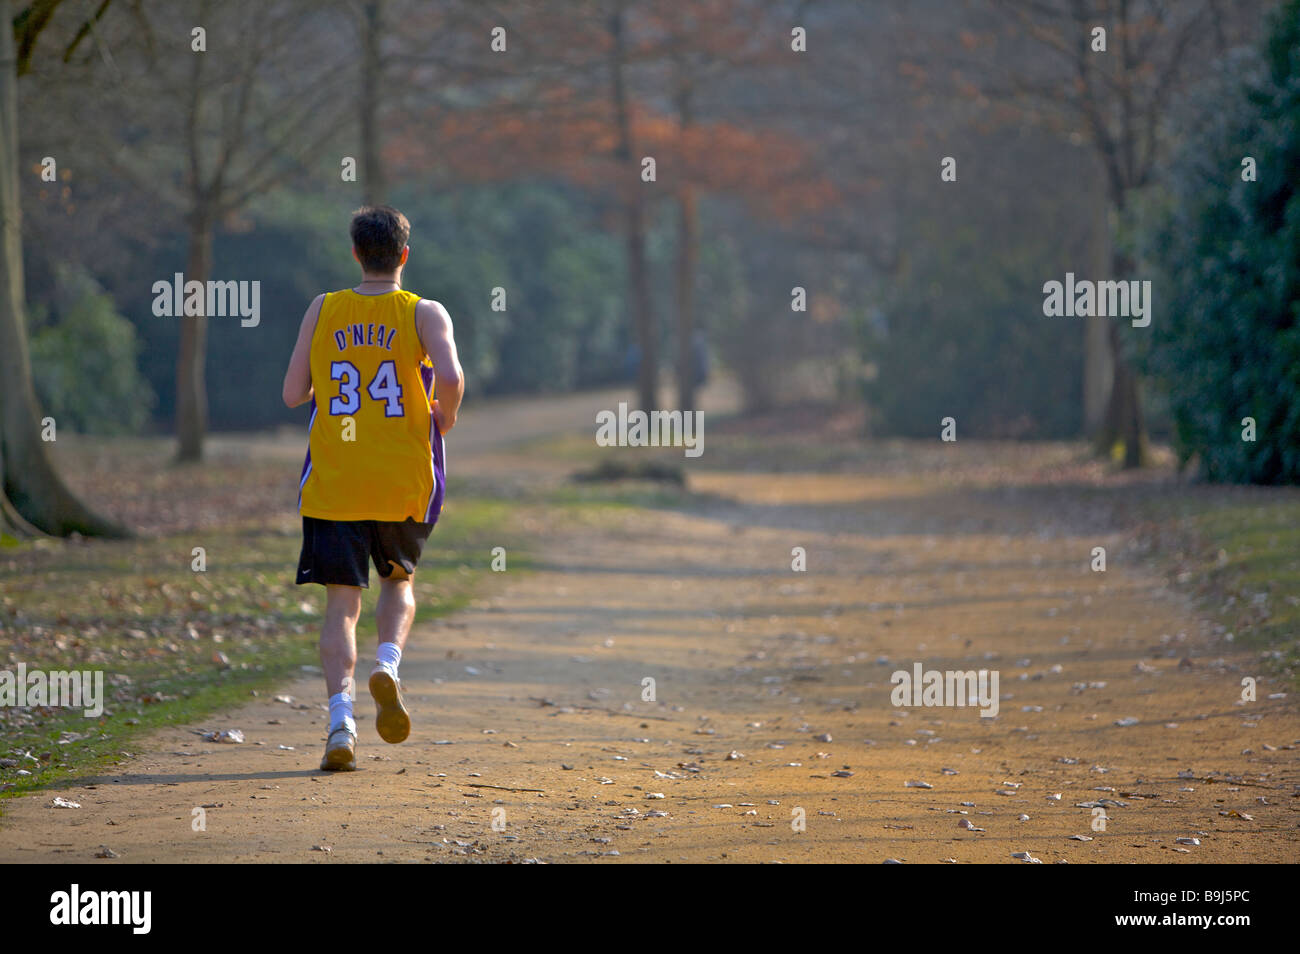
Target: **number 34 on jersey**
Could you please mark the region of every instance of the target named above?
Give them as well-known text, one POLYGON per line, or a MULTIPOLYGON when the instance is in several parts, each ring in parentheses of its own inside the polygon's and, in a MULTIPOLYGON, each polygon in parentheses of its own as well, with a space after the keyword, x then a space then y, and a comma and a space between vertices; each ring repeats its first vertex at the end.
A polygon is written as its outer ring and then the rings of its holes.
POLYGON ((302 515, 334 520, 426 521, 436 519, 441 499, 441 439, 431 415, 435 371, 420 342, 414 316, 420 297, 404 290, 371 296, 347 289, 325 296, 312 341, 310 363, 315 406, 309 427, 309 449, 300 484, 302 515))

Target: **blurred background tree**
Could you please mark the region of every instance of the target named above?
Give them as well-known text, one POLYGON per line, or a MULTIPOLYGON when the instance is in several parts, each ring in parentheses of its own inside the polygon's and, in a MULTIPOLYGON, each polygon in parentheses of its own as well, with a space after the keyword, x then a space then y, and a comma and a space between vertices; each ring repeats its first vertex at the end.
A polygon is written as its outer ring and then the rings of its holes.
MULTIPOLYGON (((46 0, 20 6, 0 0, 0 536, 79 533, 115 537, 129 535, 125 528, 91 510, 72 493, 55 468, 50 452, 48 433, 33 382, 27 324, 28 295, 25 274, 20 142, 20 77, 31 73, 34 64, 49 62, 50 56, 37 54, 38 44, 55 21, 63 0, 46 0)), ((68 61, 109 4, 103 1, 89 19, 77 18, 62 46, 62 60, 68 61)), ((57 166, 42 161, 31 166, 47 195, 53 191, 66 202, 69 190, 60 184, 57 166)))
MULTIPOLYGON (((1198 76, 1204 61, 1222 56, 1254 36, 1267 2, 1252 0, 1223 4, 1215 0, 1040 0, 1031 4, 1013 0, 982 0, 999 20, 965 35, 957 50, 979 51, 975 58, 962 57, 966 77, 973 77, 990 98, 1016 108, 1026 121, 1071 129, 1091 146, 1100 167, 1107 220, 1108 261, 1086 262, 1110 279, 1131 280, 1137 277, 1127 243, 1115 239, 1128 228, 1132 208, 1161 175, 1172 137, 1166 121, 1172 99, 1198 76), (990 70, 989 56, 995 52, 998 67, 990 70)), ((1126 467, 1141 467, 1147 456, 1148 421, 1132 340, 1115 320, 1085 322, 1084 412, 1086 429, 1101 454, 1119 453, 1126 467)))

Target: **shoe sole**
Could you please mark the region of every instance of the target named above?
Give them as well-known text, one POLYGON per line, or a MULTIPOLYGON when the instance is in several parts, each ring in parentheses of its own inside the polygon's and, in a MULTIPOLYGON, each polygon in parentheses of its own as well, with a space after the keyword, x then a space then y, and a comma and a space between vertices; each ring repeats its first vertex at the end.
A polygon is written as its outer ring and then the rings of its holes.
POLYGON ((321 771, 355 771, 355 753, 345 748, 337 748, 332 750, 328 750, 320 765, 321 771))
POLYGON ((371 673, 369 681, 370 692, 377 706, 376 727, 378 734, 384 741, 394 744, 402 742, 409 736, 411 725, 409 714, 402 701, 400 689, 396 680, 387 672, 381 670, 371 673))

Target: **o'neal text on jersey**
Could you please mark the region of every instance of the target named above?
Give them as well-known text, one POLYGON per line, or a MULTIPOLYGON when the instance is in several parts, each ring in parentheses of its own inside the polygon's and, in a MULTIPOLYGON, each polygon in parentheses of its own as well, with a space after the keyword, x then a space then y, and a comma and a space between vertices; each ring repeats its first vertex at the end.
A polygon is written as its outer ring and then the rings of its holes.
POLYGON ((335 331, 333 337, 339 351, 345 351, 349 346, 375 346, 391 351, 394 337, 398 334, 396 327, 389 329, 383 324, 368 323, 364 325, 356 323, 335 331))

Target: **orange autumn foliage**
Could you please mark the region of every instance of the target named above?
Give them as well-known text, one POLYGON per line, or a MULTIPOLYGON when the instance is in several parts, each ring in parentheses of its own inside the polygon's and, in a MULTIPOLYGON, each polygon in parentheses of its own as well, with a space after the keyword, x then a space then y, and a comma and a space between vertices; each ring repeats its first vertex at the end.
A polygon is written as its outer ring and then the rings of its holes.
POLYGON ((768 130, 747 130, 727 122, 699 122, 683 129, 677 121, 636 104, 631 111, 635 171, 631 178, 616 154, 618 139, 612 111, 599 103, 582 103, 567 90, 554 90, 545 103, 526 109, 498 108, 444 114, 432 127, 423 127, 418 140, 407 138, 396 141, 388 149, 391 161, 409 175, 426 173, 432 168, 456 181, 481 183, 543 177, 560 179, 588 189, 616 194, 620 188, 647 188, 672 193, 679 185, 740 198, 756 210, 786 221, 824 208, 837 198, 836 191, 818 167, 815 154, 788 135, 768 130), (641 161, 645 156, 655 159, 655 182, 641 181, 641 161))

